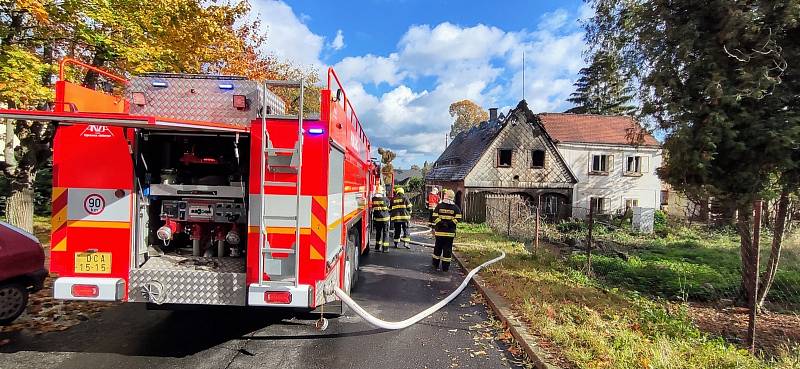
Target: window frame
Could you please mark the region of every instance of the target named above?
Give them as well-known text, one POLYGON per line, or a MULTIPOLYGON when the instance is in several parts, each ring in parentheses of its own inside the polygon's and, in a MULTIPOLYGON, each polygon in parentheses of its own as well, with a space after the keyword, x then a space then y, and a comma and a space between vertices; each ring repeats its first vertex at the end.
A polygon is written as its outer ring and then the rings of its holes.
POLYGON ((623 205, 624 207, 624 211, 626 214, 628 210, 633 208, 634 207, 639 207, 639 199, 637 198, 626 198, 625 197, 623 205), (631 206, 628 206, 629 202, 631 202, 631 206), (632 203, 635 202, 635 204, 632 203))
POLYGON ((613 168, 613 154, 606 154, 600 153, 598 154, 590 154, 589 169, 589 175, 608 175, 613 168), (600 168, 599 170, 596 170, 594 165, 596 156, 600 158, 599 164, 600 168))
POLYGON ((627 176, 636 177, 643 176, 645 172, 645 163, 647 162, 647 158, 643 155, 628 155, 625 160, 623 171, 623 175, 627 176), (631 170, 630 165, 633 164, 635 170, 631 170))
POLYGON ((541 169, 545 168, 546 162, 546 151, 541 149, 531 149, 531 161, 530 168, 533 169, 541 169), (534 154, 537 152, 541 152, 541 165, 535 165, 534 162, 534 154))
POLYGON ((513 158, 514 150, 509 148, 498 148, 496 154, 496 167, 499 168, 511 168, 513 165, 513 158), (504 151, 508 151, 509 153, 508 163, 507 165, 501 164, 501 152, 503 152, 504 151))
POLYGON ((593 203, 597 202, 598 203, 594 206, 595 212, 594 214, 605 214, 606 212, 606 202, 607 198, 603 197, 593 196, 589 198, 590 202, 589 207, 590 205, 590 210, 591 208, 593 203))

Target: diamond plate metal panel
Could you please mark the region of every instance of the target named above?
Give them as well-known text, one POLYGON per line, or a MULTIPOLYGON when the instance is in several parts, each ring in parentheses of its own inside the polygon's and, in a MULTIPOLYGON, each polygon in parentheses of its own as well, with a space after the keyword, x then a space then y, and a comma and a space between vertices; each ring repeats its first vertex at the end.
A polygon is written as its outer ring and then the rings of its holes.
MULTIPOLYGON (((262 105, 261 86, 258 82, 234 78, 174 75, 148 75, 131 78, 126 94, 130 101, 134 103, 133 93, 144 93, 145 103, 141 105, 131 103, 131 114, 162 117, 175 119, 225 123, 237 126, 249 126, 250 122, 259 116, 258 112, 262 105), (247 106, 243 109, 234 108, 233 95, 242 95, 246 96, 247 106)), ((266 103, 272 114, 285 114, 285 105, 280 98, 269 90, 266 103)))
POLYGON ((327 277, 324 281, 317 281, 315 285, 315 297, 314 295, 315 306, 319 306, 329 302, 335 301, 338 299, 332 294, 334 287, 340 286, 340 263, 338 259, 334 264, 335 266, 329 273, 327 277))
POLYGON ((130 270, 129 289, 129 302, 148 302, 174 304, 233 305, 244 306, 246 302, 245 259, 213 258, 166 256, 150 258, 141 268, 130 270))

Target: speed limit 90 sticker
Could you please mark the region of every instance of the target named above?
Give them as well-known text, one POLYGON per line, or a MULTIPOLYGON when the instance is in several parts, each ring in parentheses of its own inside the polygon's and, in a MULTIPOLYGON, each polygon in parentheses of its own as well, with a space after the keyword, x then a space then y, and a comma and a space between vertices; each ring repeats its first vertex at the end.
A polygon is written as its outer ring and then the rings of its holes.
POLYGON ((97 194, 90 194, 85 198, 84 203, 84 208, 87 213, 91 215, 98 215, 104 211, 105 207, 105 199, 101 195, 97 194))

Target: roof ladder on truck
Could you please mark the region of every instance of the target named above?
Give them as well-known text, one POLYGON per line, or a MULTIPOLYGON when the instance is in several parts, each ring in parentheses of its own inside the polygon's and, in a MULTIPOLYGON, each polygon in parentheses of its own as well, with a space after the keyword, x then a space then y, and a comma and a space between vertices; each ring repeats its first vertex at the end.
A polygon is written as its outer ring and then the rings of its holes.
POLYGON ((271 284, 283 284, 296 286, 298 282, 299 259, 298 255, 301 231, 300 217, 301 205, 301 176, 303 141, 303 114, 304 80, 298 81, 265 81, 263 95, 265 105, 261 128, 261 158, 260 177, 262 181, 260 188, 260 227, 259 248, 260 252, 259 263, 259 285, 265 285, 267 281, 264 275, 266 273, 271 284), (266 102, 270 96, 269 87, 288 88, 298 88, 299 92, 297 115, 274 115, 268 110, 266 102), (296 119, 297 125, 297 140, 293 148, 274 147, 267 127, 267 117, 286 119, 296 119), (277 225, 294 228, 294 242, 290 248, 279 247, 271 248, 268 238, 268 226, 277 225), (266 201, 264 186, 273 187, 294 187, 296 196, 288 202, 279 204, 266 201), (266 172, 273 173, 285 173, 296 174, 294 181, 266 181, 266 172), (283 209, 294 208, 294 214, 271 212, 270 206, 283 209))

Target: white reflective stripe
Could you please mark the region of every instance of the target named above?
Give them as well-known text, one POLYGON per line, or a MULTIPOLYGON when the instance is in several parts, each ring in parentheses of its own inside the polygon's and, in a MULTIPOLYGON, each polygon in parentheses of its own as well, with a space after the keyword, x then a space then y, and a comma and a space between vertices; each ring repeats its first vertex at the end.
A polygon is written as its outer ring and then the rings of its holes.
POLYGON ((81 277, 62 277, 56 279, 54 283, 53 291, 55 299, 72 300, 110 301, 120 301, 124 295, 125 285, 124 280, 120 278, 103 278, 81 277), (72 287, 75 285, 89 285, 98 286, 98 297, 76 297, 72 295, 72 287))
MULTIPOLYGON (((288 217, 292 217, 298 214, 296 212, 297 199, 295 195, 265 195, 266 211, 265 216, 288 217)), ((300 199, 299 223, 301 228, 307 228, 311 226, 311 205, 312 197, 303 195, 300 199)), ((259 226, 260 206, 259 195, 249 195, 250 207, 249 226, 259 226)), ((264 222, 267 227, 295 227, 295 221, 286 219, 268 219, 264 222)))
POLYGON ((342 201, 343 193, 333 193, 328 195, 327 214, 327 224, 330 225, 339 220, 343 217, 342 208, 342 201))
POLYGON ((131 192, 128 190, 124 190, 124 195, 119 198, 115 195, 116 189, 69 188, 67 192, 68 200, 67 220, 108 221, 131 222, 131 192), (92 197, 92 203, 98 198, 102 198, 102 204, 100 212, 96 214, 89 213, 89 210, 100 209, 96 207, 93 208, 87 204, 87 198, 92 197))
POLYGON ((253 306, 264 306, 287 307, 301 307, 306 308, 310 307, 309 301, 310 291, 310 286, 306 285, 292 286, 270 286, 268 281, 265 286, 261 286, 257 284, 252 284, 248 286, 248 305, 253 306), (266 291, 282 292, 287 291, 291 293, 292 299, 290 304, 271 304, 265 302, 265 293, 266 291))
POLYGON ((358 201, 359 193, 357 192, 344 193, 344 215, 347 215, 355 211, 359 208, 358 201))

